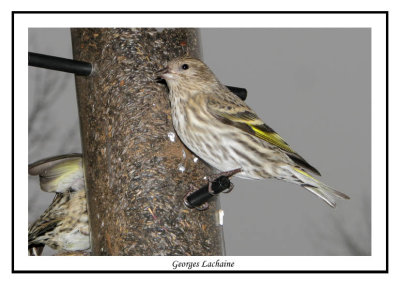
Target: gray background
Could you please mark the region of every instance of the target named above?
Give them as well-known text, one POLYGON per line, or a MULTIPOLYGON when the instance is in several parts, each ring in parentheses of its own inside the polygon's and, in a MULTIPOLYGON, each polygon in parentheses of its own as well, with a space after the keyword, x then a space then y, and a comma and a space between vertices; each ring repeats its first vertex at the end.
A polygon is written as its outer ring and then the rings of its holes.
MULTIPOLYGON (((332 209, 306 190, 296 185, 274 180, 257 181, 234 179, 235 189, 229 194, 221 196, 222 208, 225 212, 224 221, 225 242, 228 255, 371 255, 371 140, 371 29, 294 29, 200 29, 204 59, 223 84, 248 88, 248 103, 269 126, 276 130, 291 146, 322 173, 322 181, 352 197, 349 201, 338 201, 337 209, 332 209)), ((78 118, 73 75, 29 67, 29 162, 53 155, 81 151, 78 118)), ((29 29, 29 51, 72 58, 69 29, 29 29)), ((29 223, 38 218, 53 198, 51 194, 40 192, 37 178, 29 177, 29 223)))

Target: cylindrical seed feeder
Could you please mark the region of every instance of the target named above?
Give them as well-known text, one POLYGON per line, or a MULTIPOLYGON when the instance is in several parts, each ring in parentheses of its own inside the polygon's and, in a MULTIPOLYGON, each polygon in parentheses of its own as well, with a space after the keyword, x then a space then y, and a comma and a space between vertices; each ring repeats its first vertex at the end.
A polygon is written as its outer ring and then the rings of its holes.
POLYGON ((74 59, 94 63, 95 69, 93 74, 88 77, 76 76, 76 83, 80 121, 91 232, 92 255, 223 255, 222 228, 216 220, 217 202, 214 198, 209 203, 209 210, 199 211, 185 207, 183 200, 191 185, 198 188, 207 182, 204 177, 212 174, 212 170, 192 154, 174 134, 171 118, 167 87, 155 81, 155 72, 163 67, 168 60, 184 55, 199 57, 199 41, 196 29, 164 29, 160 31, 155 29, 72 29, 74 59))

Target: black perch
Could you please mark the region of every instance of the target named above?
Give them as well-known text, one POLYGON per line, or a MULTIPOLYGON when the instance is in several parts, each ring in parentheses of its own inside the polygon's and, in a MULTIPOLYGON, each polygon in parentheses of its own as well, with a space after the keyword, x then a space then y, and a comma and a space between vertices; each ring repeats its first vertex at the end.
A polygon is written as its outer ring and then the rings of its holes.
POLYGON ((209 186, 208 184, 199 189, 185 197, 184 202, 187 207, 191 209, 196 208, 201 206, 214 196, 222 192, 227 189, 232 185, 228 176, 220 176, 212 182, 211 186, 212 192, 209 191, 209 186))
POLYGON ((92 71, 92 65, 86 62, 74 60, 53 56, 30 52, 28 52, 28 65, 31 66, 60 71, 86 76, 90 75, 92 71))
POLYGON ((228 89, 242 100, 245 101, 247 97, 247 90, 244 88, 230 86, 226 86, 228 89))
MULTIPOLYGON (((89 76, 93 71, 92 64, 87 62, 74 60, 53 56, 30 52, 28 52, 28 65, 30 66, 37 67, 77 74, 75 75, 89 76)), ((226 86, 229 90, 239 97, 240 99, 245 100, 247 96, 247 90, 243 88, 230 86, 226 86)))

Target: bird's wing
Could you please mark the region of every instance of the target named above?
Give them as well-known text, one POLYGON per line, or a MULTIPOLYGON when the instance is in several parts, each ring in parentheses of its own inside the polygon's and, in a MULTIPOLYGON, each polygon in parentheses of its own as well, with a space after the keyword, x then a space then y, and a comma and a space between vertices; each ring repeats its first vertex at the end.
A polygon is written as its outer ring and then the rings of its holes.
POLYGON ((56 156, 38 161, 29 165, 28 170, 30 175, 40 175, 40 185, 42 190, 46 192, 64 192, 72 187, 74 189, 79 187, 84 184, 82 165, 82 158, 80 154, 71 154, 67 155, 56 156))
POLYGON ((54 198, 51 204, 45 211, 40 218, 36 220, 33 224, 29 226, 28 233, 28 242, 29 246, 34 246, 39 245, 44 242, 39 239, 48 232, 50 232, 56 228, 59 223, 63 221, 63 214, 56 211, 61 201, 66 198, 66 194, 62 193, 56 193, 54 198))
POLYGON ((309 164, 286 143, 273 129, 268 126, 258 117, 256 113, 247 106, 244 102, 239 99, 237 100, 230 96, 228 100, 221 97, 209 97, 207 101, 207 107, 209 112, 217 119, 223 123, 229 125, 236 127, 258 138, 263 140, 280 149, 295 163, 301 167, 314 173, 320 175, 319 171, 309 164))
POLYGON ((58 219, 53 219, 44 221, 40 221, 40 223, 39 224, 35 224, 29 229, 28 236, 28 245, 35 244, 36 239, 55 229, 62 220, 61 218, 56 218, 58 219))

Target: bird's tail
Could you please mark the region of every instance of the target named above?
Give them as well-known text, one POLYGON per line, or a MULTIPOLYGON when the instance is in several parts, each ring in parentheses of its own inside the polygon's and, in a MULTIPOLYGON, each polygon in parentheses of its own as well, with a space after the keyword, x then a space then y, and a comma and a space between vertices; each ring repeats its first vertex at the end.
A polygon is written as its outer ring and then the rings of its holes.
POLYGON ((343 199, 350 199, 350 197, 345 194, 334 189, 319 181, 304 171, 297 167, 290 167, 292 174, 296 176, 300 181, 301 186, 308 190, 322 199, 329 205, 334 208, 336 206, 335 199, 337 197, 343 199))

